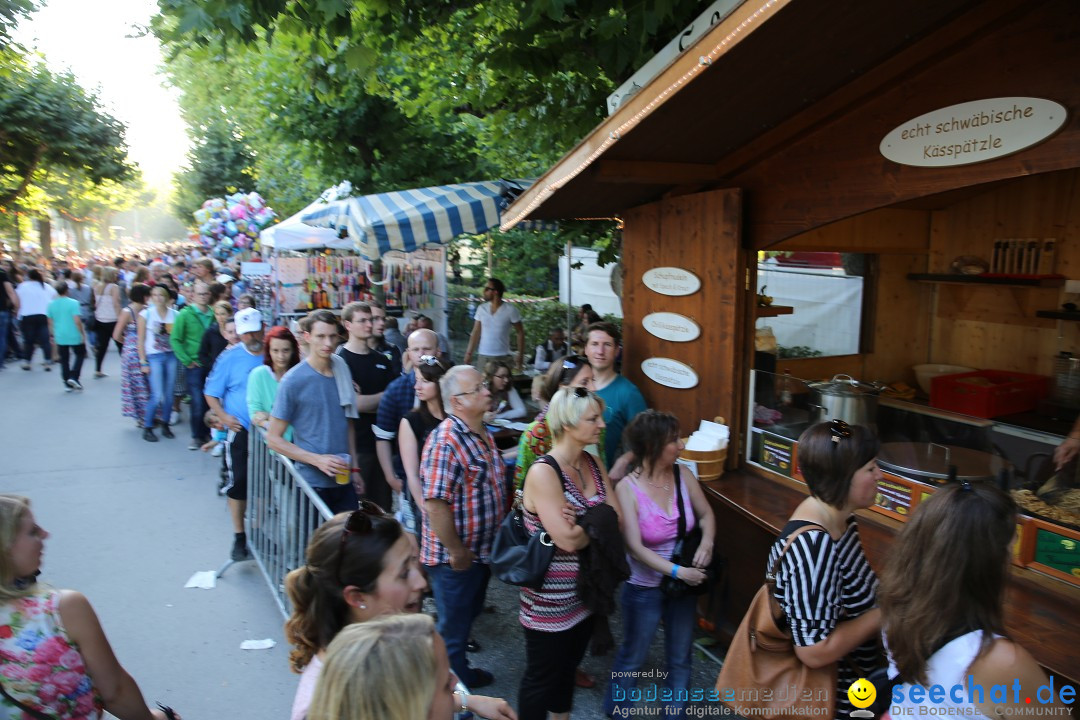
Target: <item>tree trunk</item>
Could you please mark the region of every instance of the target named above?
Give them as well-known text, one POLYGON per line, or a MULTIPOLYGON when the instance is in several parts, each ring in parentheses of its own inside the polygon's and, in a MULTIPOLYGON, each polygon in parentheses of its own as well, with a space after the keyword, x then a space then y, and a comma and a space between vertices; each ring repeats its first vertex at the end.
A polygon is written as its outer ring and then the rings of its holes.
POLYGON ((43 257, 53 259, 53 254, 51 238, 51 223, 49 219, 38 219, 39 242, 41 253, 43 257))
POLYGON ((78 221, 74 221, 71 223, 75 237, 77 250, 81 254, 85 254, 88 250, 88 246, 86 234, 86 226, 85 222, 78 221))

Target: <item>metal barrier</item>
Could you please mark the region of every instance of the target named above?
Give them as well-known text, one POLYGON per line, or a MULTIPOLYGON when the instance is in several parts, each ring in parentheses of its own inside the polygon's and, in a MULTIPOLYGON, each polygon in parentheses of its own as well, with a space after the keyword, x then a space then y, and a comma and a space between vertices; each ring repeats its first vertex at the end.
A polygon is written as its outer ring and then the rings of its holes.
POLYGON ((249 548, 263 575, 283 615, 287 618, 292 610, 285 590, 284 581, 287 574, 305 563, 305 552, 308 542, 316 529, 333 515, 330 510, 295 469, 291 460, 269 450, 264 429, 253 426, 249 434, 248 485, 249 495, 245 523, 249 548))

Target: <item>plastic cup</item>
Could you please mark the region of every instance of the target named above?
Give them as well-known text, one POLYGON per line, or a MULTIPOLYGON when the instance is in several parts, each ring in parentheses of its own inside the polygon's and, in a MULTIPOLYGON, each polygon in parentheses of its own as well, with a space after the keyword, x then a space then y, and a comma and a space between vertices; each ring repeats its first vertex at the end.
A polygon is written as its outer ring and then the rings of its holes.
POLYGON ((343 472, 339 472, 335 474, 335 480, 338 485, 345 485, 350 482, 351 468, 351 455, 342 453, 337 453, 336 455, 345 465, 347 469, 343 472))

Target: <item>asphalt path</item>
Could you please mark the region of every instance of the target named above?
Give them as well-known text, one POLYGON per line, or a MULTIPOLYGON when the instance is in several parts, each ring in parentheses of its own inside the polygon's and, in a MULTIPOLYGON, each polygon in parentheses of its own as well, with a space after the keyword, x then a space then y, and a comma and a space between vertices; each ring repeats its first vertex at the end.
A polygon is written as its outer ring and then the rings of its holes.
POLYGON ((104 365, 109 377, 94 380, 92 361, 83 366, 84 392, 64 393, 58 367, 46 373, 37 362, 29 373, 10 361, 0 373, 0 490, 29 496, 38 522, 49 531, 41 580, 55 587, 77 589, 89 598, 121 663, 136 679, 146 699, 172 705, 188 720, 219 718, 287 718, 298 677, 289 671, 280 613, 255 562, 234 564, 212 590, 183 588, 194 571, 218 569, 227 558, 233 537, 225 500, 216 493, 218 459, 187 448, 190 434, 184 422, 175 427, 176 439, 146 443, 132 421, 120 415, 119 359, 113 347, 104 365), (240 650, 243 640, 272 638, 278 645, 268 650, 240 650))
MULTIPOLYGON (((57 369, 45 373, 37 362, 29 373, 10 361, 0 373, 0 491, 28 495, 39 523, 49 531, 41 580, 55 587, 81 590, 94 606, 118 658, 138 682, 146 699, 172 705, 188 720, 223 718, 288 718, 298 677, 290 672, 281 615, 255 562, 233 564, 213 590, 183 588, 193 572, 222 567, 233 539, 225 499, 216 494, 218 459, 186 448, 190 439, 186 420, 174 427, 176 439, 145 443, 132 420, 120 416, 119 360, 113 348, 105 363, 106 379, 93 379, 92 360, 83 367, 84 392, 64 392, 57 369), (271 638, 278 644, 269 650, 240 650, 242 641, 271 638)), ((524 669, 524 636, 517 617, 517 590, 492 579, 487 600, 494 610, 480 615, 473 632, 482 650, 470 657, 473 664, 493 671, 497 681, 483 693, 507 698, 515 707, 519 681, 524 669)), ((600 718, 601 686, 576 691, 574 718, 600 718)), ((696 651, 691 687, 712 689, 719 665, 696 651)), ((663 670, 662 629, 657 635, 643 671, 663 670)), ((609 669, 613 656, 585 658, 582 666, 600 679, 609 669)), ((622 634, 618 615, 610 619, 616 642, 622 634)), ((658 708, 638 708, 643 715, 658 708)))

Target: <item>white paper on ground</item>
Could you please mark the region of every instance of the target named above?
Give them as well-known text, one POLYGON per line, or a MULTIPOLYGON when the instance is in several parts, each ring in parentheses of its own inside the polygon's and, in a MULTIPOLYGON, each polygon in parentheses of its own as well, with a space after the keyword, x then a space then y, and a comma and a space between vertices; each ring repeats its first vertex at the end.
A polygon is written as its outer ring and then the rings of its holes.
POLYGON ((213 589, 216 584, 216 575, 215 571, 199 571, 194 573, 184 586, 186 588, 213 589))
POLYGON ((254 650, 269 649, 275 646, 277 643, 273 640, 268 638, 261 640, 247 640, 242 642, 240 646, 242 650, 254 650))

